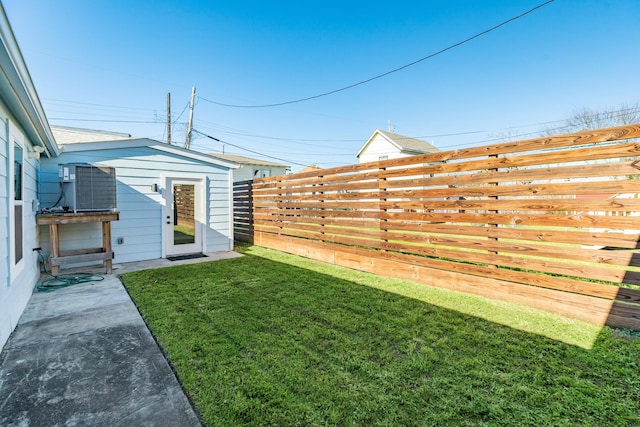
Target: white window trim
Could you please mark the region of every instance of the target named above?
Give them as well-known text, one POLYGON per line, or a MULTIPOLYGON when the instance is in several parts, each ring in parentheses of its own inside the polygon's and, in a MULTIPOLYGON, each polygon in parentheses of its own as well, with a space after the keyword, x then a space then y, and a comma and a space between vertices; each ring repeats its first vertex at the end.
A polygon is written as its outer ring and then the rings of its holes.
MULTIPOLYGON (((13 123, 9 122, 9 133, 8 146, 9 168, 8 174, 9 182, 9 210, 8 214, 9 218, 9 255, 11 270, 11 279, 16 277, 25 269, 25 261, 26 255, 25 250, 24 227, 25 223, 24 218, 25 211, 24 206, 24 171, 27 157, 25 144, 23 135, 13 123), (16 201, 14 198, 14 146, 17 145, 22 149, 23 155, 23 174, 21 182, 23 187, 21 192, 22 196, 22 200, 16 201), (16 254, 15 247, 15 205, 23 205, 22 214, 23 233, 22 240, 22 259, 15 263, 16 254)), ((13 282, 10 279, 9 283, 13 282)))

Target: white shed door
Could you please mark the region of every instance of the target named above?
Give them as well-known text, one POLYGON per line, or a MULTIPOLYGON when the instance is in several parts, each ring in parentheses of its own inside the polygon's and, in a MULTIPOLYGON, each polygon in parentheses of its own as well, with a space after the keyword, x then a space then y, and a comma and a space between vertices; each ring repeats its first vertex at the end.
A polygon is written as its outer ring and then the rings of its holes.
POLYGON ((204 216, 203 207, 203 197, 202 192, 203 186, 202 179, 166 178, 163 194, 165 199, 164 220, 164 236, 166 255, 171 256, 199 253, 203 252, 202 240, 203 220, 204 216))

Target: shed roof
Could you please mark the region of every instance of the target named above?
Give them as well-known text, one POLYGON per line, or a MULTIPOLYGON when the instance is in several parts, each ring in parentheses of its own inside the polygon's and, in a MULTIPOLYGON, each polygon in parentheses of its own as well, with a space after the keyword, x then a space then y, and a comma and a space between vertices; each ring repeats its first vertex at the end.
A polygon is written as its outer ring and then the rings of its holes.
POLYGON ((235 169, 240 166, 236 163, 225 160, 214 158, 206 154, 189 150, 175 145, 171 145, 147 138, 129 138, 131 139, 106 141, 86 142, 82 143, 78 142, 61 145, 61 150, 63 153, 68 152, 79 152, 101 150, 109 150, 127 148, 146 147, 191 159, 230 169, 235 169))
POLYGON ((146 147, 166 152, 183 157, 204 162, 231 169, 235 169, 239 167, 237 163, 226 160, 213 158, 203 153, 193 151, 174 145, 170 145, 153 139, 145 138, 132 138, 130 134, 107 131, 57 126, 52 127, 52 128, 62 152, 77 152, 142 147, 146 147))

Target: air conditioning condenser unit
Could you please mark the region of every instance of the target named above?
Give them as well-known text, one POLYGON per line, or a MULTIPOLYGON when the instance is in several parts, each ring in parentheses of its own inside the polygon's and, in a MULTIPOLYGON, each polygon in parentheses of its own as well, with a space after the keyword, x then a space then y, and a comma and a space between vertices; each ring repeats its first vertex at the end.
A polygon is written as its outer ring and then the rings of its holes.
POLYGON ((63 197, 62 206, 64 210, 76 212, 93 212, 106 211, 113 212, 117 210, 116 191, 116 173, 115 168, 103 166, 84 164, 65 164, 59 166, 59 177, 62 187, 63 197))

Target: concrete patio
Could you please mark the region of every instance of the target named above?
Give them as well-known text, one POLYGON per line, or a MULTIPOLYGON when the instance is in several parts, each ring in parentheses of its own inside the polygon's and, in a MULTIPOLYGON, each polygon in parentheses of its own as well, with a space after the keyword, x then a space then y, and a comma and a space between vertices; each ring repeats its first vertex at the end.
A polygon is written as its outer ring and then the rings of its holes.
MULTIPOLYGON (((133 426, 197 426, 201 423, 170 367, 119 279, 118 275, 131 271, 181 264, 212 261, 217 259, 241 256, 235 252, 211 253, 208 257, 173 262, 165 260, 114 265, 113 274, 100 276, 104 279, 43 292, 35 291, 15 330, 0 354, 0 426, 73 426, 78 425, 133 426)), ((96 272, 98 270, 85 268, 81 271, 96 272)))

